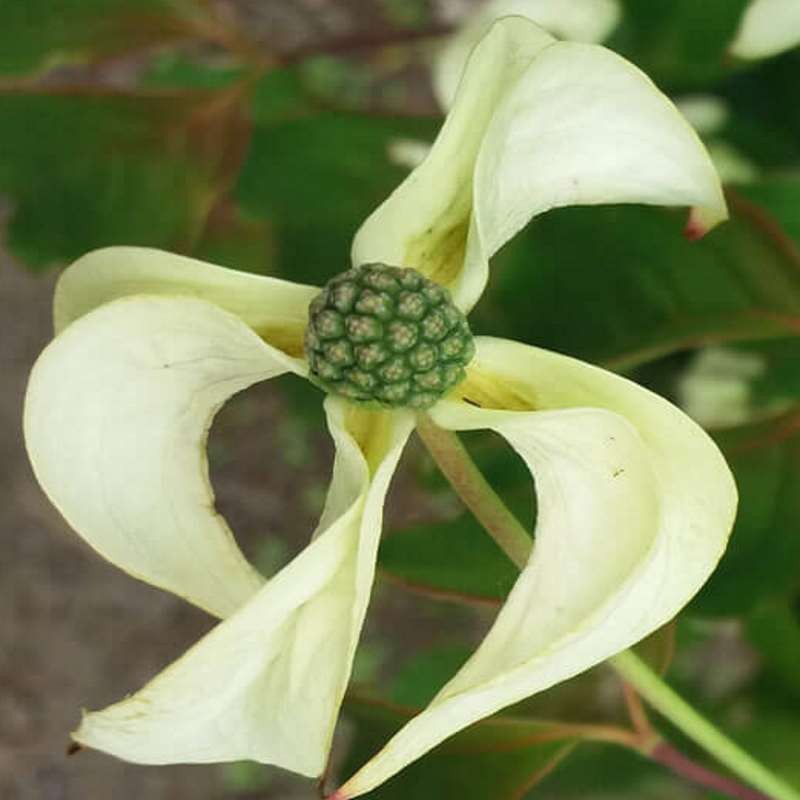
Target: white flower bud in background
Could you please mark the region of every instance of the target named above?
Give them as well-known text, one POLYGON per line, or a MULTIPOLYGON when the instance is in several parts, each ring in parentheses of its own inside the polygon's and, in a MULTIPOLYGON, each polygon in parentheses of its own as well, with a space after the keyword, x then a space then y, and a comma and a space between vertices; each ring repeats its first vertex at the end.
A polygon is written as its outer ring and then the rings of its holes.
POLYGON ((696 421, 707 428, 727 427, 742 424, 752 420, 755 415, 753 399, 753 382, 765 373, 766 367, 765 358, 755 353, 748 353, 724 347, 712 346, 699 351, 678 383, 677 390, 679 405, 696 421))
POLYGON ((756 59, 769 57, 800 45, 800 2, 796 0, 753 0, 744 12, 739 29, 730 48, 731 54, 741 59, 756 59))
POLYGON ((390 163, 412 170, 419 166, 429 153, 431 148, 431 142, 423 140, 404 138, 397 138, 389 141, 387 148, 387 156, 390 163))

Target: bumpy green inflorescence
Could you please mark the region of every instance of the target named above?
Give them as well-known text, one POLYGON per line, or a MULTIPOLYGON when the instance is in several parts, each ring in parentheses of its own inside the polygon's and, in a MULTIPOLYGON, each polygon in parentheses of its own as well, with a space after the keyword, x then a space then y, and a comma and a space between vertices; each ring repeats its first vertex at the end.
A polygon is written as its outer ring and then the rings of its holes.
POLYGON ((452 302, 449 292, 412 269, 373 263, 356 267, 334 277, 310 304, 305 346, 312 381, 328 392, 341 395, 354 402, 375 407, 427 409, 465 377, 464 369, 474 355, 474 344, 466 318, 452 302))

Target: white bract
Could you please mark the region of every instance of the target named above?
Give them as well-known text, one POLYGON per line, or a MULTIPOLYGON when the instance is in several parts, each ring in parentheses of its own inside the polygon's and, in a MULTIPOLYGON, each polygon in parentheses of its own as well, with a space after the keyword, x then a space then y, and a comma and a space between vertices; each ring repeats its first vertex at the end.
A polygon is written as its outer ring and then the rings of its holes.
POLYGON ((730 49, 732 54, 743 59, 755 59, 768 57, 800 45, 800 2, 796 0, 751 0, 742 17, 739 28, 730 49))
MULTIPOLYGON (((251 759, 314 776, 323 772, 371 591, 385 492, 416 417, 410 410, 369 410, 332 395, 324 402, 337 456, 324 512, 310 545, 284 568, 266 581, 248 564, 214 505, 204 450, 214 414, 229 397, 256 382, 288 372, 307 376, 302 338, 315 288, 243 274, 160 251, 118 247, 90 253, 66 269, 55 294, 56 337, 39 358, 31 377, 25 409, 25 435, 36 476, 66 520, 97 551, 127 572, 189 600, 223 621, 145 687, 106 709, 86 714, 73 738, 82 744, 143 764, 251 759)), ((518 451, 536 478, 539 510, 532 556, 483 644, 433 702, 336 794, 339 799, 363 794, 462 727, 589 668, 646 636, 674 616, 706 581, 724 549, 737 505, 734 484, 722 456, 707 435, 675 407, 629 381, 575 360, 510 341, 479 337, 465 380, 429 411, 435 423, 449 430, 492 429, 518 451)), ((642 203, 691 206, 690 232, 696 236, 727 216, 719 181, 699 138, 671 104, 636 67, 598 45, 560 42, 521 17, 499 20, 474 49, 448 117, 427 158, 365 222, 353 241, 353 264, 372 262, 411 267, 450 289, 458 308, 468 311, 484 291, 490 257, 536 214, 569 204, 642 203)))

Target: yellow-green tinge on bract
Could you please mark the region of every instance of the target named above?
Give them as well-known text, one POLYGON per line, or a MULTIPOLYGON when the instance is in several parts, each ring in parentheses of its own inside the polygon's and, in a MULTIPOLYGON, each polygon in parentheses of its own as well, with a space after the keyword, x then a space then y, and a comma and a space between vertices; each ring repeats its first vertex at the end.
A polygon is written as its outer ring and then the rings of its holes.
POLYGON ((772 56, 800 45, 800 2, 796 0, 751 0, 744 13, 738 30, 730 49, 732 55, 745 59, 758 59, 772 56))
MULTIPOLYGON (((250 567, 214 506, 205 452, 208 427, 226 398, 256 382, 288 372, 306 376, 302 337, 309 303, 320 289, 236 272, 159 251, 120 247, 89 253, 66 270, 55 293, 57 335, 34 366, 26 399, 25 437, 36 476, 69 524, 97 551, 130 574, 181 596, 224 620, 139 692, 101 711, 85 714, 75 740, 132 761, 153 764, 251 759, 315 776, 323 771, 372 586, 385 492, 415 418, 408 410, 366 410, 330 394, 324 403, 336 453, 332 482, 320 523, 309 546, 268 581, 250 567)), ((337 796, 350 797, 367 791, 464 725, 593 666, 650 633, 678 612, 712 572, 726 544, 737 498, 729 471, 711 439, 675 407, 628 381, 572 359, 513 342, 479 337, 464 381, 429 411, 438 425, 455 430, 487 428, 502 434, 535 473, 539 510, 533 554, 482 646, 425 711, 407 725, 337 796)), ((633 66, 600 46, 558 42, 528 21, 514 16, 497 22, 475 48, 454 103, 426 161, 365 221, 353 244, 353 262, 411 267, 448 288, 464 313, 478 300, 488 277, 488 259, 534 215, 567 204, 635 202, 690 206, 693 234, 726 218, 718 177, 695 133, 663 95, 633 66)))

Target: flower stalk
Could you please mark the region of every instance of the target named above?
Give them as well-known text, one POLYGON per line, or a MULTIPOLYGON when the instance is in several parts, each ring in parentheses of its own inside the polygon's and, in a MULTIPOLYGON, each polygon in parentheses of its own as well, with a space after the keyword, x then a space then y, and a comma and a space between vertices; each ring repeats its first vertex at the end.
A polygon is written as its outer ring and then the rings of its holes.
MULTIPOLYGON (((663 716, 701 747, 740 778, 774 800, 800 800, 800 793, 761 764, 712 725, 674 691, 643 661, 630 649, 613 656, 610 663, 622 679, 663 716)), ((521 569, 526 565, 533 543, 530 536, 485 478, 456 434, 438 427, 426 414, 419 414, 417 433, 456 493, 512 562, 521 569)), ((675 772, 696 782, 699 769, 706 775, 710 773, 687 759, 662 740, 656 739, 643 752, 647 756, 675 772)), ((733 797, 762 797, 758 795, 731 791, 723 777, 715 784, 733 797)))
POLYGON ((521 569, 527 563, 533 544, 531 537, 487 481, 456 434, 438 427, 428 415, 419 413, 416 430, 431 455, 460 498, 511 561, 521 569))

